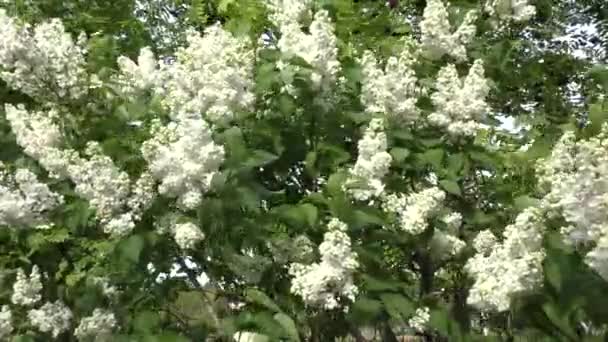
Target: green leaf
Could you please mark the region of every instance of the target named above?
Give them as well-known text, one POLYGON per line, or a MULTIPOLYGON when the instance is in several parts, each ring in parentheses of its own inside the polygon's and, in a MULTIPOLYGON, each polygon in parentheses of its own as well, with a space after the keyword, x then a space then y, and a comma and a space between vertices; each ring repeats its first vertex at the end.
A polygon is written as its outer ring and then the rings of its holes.
POLYGON ((304 163, 305 165, 305 169, 309 175, 314 177, 315 175, 315 166, 317 159, 317 154, 315 151, 311 151, 307 153, 304 163))
POLYGON ((142 342, 190 342, 191 340, 174 332, 163 332, 162 334, 158 335, 149 335, 144 338, 142 342))
POLYGON ((160 318, 158 312, 148 311, 143 311, 145 312, 138 313, 134 320, 133 325, 134 330, 140 333, 150 333, 158 326, 160 322, 160 318))
POLYGON ((399 284, 395 282, 388 281, 376 278, 366 274, 365 273, 362 277, 365 290, 370 291, 381 292, 390 291, 394 291, 398 290, 399 284))
POLYGON ((290 341, 299 342, 300 340, 297 328, 295 323, 292 318, 287 315, 283 313, 278 313, 274 315, 274 319, 278 321, 284 329, 290 341))
POLYGON ((219 11, 223 13, 227 11, 230 4, 235 3, 236 0, 220 0, 217 8, 218 8, 219 11))
POLYGON ((439 308, 431 310, 429 326, 435 329, 440 333, 445 336, 449 336, 449 317, 448 313, 443 309, 439 308))
POLYGON ((449 193, 450 193, 457 196, 461 196, 462 194, 459 186, 456 182, 449 180, 440 180, 439 183, 443 189, 449 193))
POLYGON ((459 173, 462 169, 464 165, 465 159, 465 157, 463 153, 455 153, 457 154, 452 154, 448 156, 447 161, 448 166, 447 167, 448 171, 451 175, 458 176, 459 173))
POLYGON ((252 168, 259 167, 269 164, 278 159, 279 157, 276 155, 267 151, 261 150, 255 150, 251 152, 251 156, 244 161, 244 166, 252 168))
POLYGON ((316 224, 318 217, 318 209, 313 204, 307 203, 296 205, 285 205, 274 208, 273 211, 283 218, 292 222, 297 225, 304 226, 306 225, 310 227, 314 226, 316 224))
POLYGON ((542 306, 543 311, 547 317, 555 327, 559 329, 561 333, 570 338, 574 340, 578 340, 577 334, 575 332, 569 324, 567 318, 561 314, 559 309, 555 303, 549 302, 545 302, 542 306))
POLYGON ((529 207, 537 206, 538 205, 540 201, 539 200, 534 198, 527 195, 523 195, 514 199, 514 203, 515 207, 518 211, 521 211, 526 208, 529 207))
POLYGON ((595 103, 589 106, 589 112, 590 128, 593 133, 598 133, 608 117, 608 111, 605 110, 602 103, 595 103))
POLYGON ((11 341, 14 342, 35 342, 35 340, 33 337, 25 335, 17 335, 19 336, 14 336, 11 341))
POLYGON ((232 127, 225 131, 222 136, 224 140, 224 144, 228 151, 230 159, 235 162, 239 162, 239 163, 243 160, 245 160, 248 154, 247 149, 241 130, 237 127, 232 127))
POLYGON ((414 137, 410 131, 402 130, 391 131, 392 138, 393 137, 400 140, 409 141, 414 140, 414 137))
POLYGON ((353 303, 352 308, 352 314, 358 322, 368 322, 373 320, 381 314, 383 307, 382 302, 377 300, 364 297, 360 297, 353 303))
POLYGON ((385 225, 385 223, 381 216, 380 217, 381 213, 377 212, 373 212, 372 210, 355 210, 353 213, 353 220, 356 225, 365 226, 370 224, 372 225, 376 225, 381 227, 385 225))
POLYGON ((330 195, 339 195, 343 194, 342 186, 346 182, 347 176, 348 175, 344 172, 339 172, 332 174, 329 178, 326 186, 330 195))
POLYGON ((245 290, 245 297, 247 301, 260 305, 274 312, 282 312, 279 306, 269 297, 263 292, 257 289, 251 288, 245 290))
POLYGON ((387 311, 393 318, 398 319, 405 320, 409 318, 415 311, 413 303, 406 297, 400 294, 392 293, 382 293, 380 297, 387 311))
POLYGON ((395 147, 390 150, 390 153, 396 163, 401 163, 410 155, 410 151, 409 150, 405 148, 395 147))
POLYGON ((119 250, 121 255, 129 261, 136 264, 139 260, 140 254, 144 247, 144 238, 140 235, 133 235, 120 243, 119 250))
POLYGON ((296 109, 296 105, 290 95, 285 94, 283 94, 279 96, 279 108, 281 112, 285 115, 291 115, 295 113, 296 109))
POLYGON ((418 155, 419 158, 423 163, 431 165, 437 169, 440 169, 442 164, 444 154, 444 150, 439 148, 437 149, 432 149, 418 155))

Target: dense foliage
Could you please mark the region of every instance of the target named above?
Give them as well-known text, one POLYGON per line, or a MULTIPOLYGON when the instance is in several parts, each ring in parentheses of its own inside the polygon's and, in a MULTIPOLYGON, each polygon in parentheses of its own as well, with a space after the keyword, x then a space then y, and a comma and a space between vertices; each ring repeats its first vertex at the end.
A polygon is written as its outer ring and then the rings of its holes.
POLYGON ((608 337, 608 140, 608 65, 608 11, 603 0, 388 0, 140 0, 136 1, 16 0, 0 2, 0 219, 0 341, 329 341, 345 339, 395 341, 404 336, 432 341, 601 341, 608 337))

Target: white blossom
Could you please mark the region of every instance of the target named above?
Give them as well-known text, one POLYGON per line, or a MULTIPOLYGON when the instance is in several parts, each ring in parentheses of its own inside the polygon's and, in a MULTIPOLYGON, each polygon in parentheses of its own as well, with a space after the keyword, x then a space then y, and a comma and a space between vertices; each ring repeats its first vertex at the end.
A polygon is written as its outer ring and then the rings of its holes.
POLYGON ((58 300, 52 303, 48 302, 38 309, 33 309, 28 312, 28 317, 30 324, 37 328, 40 332, 49 333, 56 339, 61 333, 69 330, 72 318, 72 312, 62 301, 58 300))
POLYGON ((148 46, 141 49, 136 63, 127 57, 123 56, 120 56, 117 61, 118 66, 121 72, 117 78, 117 82, 121 85, 123 92, 128 95, 133 95, 140 91, 152 89, 158 84, 159 73, 157 69, 158 63, 152 51, 148 46))
POLYGON ((425 331, 430 321, 430 311, 428 307, 422 307, 416 309, 414 316, 408 320, 408 325, 416 331, 421 333, 425 331))
POLYGON ((38 24, 34 27, 20 23, 17 19, 9 17, 4 9, 0 9, 0 65, 2 69, 0 76, 11 88, 17 89, 33 97, 48 99, 70 98, 77 99, 86 94, 88 78, 85 68, 85 43, 84 36, 79 37, 79 41, 75 43, 70 34, 66 32, 62 22, 58 19, 52 19, 38 24))
POLYGON ((47 223, 46 214, 55 209, 63 203, 63 197, 56 193, 52 192, 46 184, 40 182, 32 172, 26 169, 18 169, 13 176, 3 169, 2 163, 0 161, 0 225, 35 227, 39 229, 49 226, 47 223))
POLYGON ((237 342, 268 342, 269 340, 268 336, 261 334, 253 332, 243 331, 237 331, 233 336, 234 341, 237 342))
POLYGON ((130 189, 130 181, 127 174, 116 167, 111 158, 102 154, 97 143, 93 142, 89 142, 87 149, 90 159, 82 159, 78 162, 68 166, 68 171, 70 178, 75 184, 75 191, 81 197, 88 200, 90 205, 95 208, 99 218, 103 220, 108 220, 115 216, 121 209, 129 195, 130 189))
POLYGON ((375 56, 371 51, 366 51, 360 61, 362 68, 362 79, 361 100, 368 113, 381 113, 395 122, 401 125, 409 124, 415 121, 420 115, 420 110, 416 107, 417 97, 422 93, 422 89, 417 85, 418 80, 412 67, 413 59, 407 47, 399 57, 389 57, 384 68, 379 66, 375 56))
POLYGON ((486 254, 490 253, 492 249, 497 242, 496 236, 489 230, 483 230, 478 233, 473 242, 473 246, 476 251, 480 253, 486 254))
POLYGON ((205 121, 199 118, 183 120, 178 123, 172 122, 165 126, 157 125, 153 132, 153 137, 142 145, 142 153, 149 165, 150 173, 155 179, 160 181, 159 193, 169 197, 176 197, 181 208, 188 209, 196 208, 202 200, 202 195, 210 190, 212 180, 224 159, 224 148, 213 142, 210 127, 205 121))
POLYGON ((421 35, 421 46, 426 56, 431 59, 436 60, 447 54, 460 61, 466 60, 467 56, 466 47, 473 39, 476 32, 476 28, 474 23, 477 17, 475 12, 471 11, 466 14, 462 23, 456 30, 453 30, 449 21, 449 14, 442 0, 428 0, 423 14, 423 18, 420 23, 421 35))
POLYGON ((276 26, 281 27, 288 24, 300 22, 307 17, 311 15, 312 0, 269 0, 265 1, 270 13, 269 18, 276 26))
POLYGON ((3 305, 0 314, 0 340, 6 340, 8 341, 10 336, 14 329, 12 322, 12 313, 8 305, 3 305))
POLYGON ((397 222, 400 229, 414 235, 424 232, 428 227, 428 220, 435 215, 440 208, 442 208, 445 197, 445 192, 436 187, 432 187, 424 190, 407 195, 399 194, 390 194, 385 197, 383 205, 384 210, 390 213, 394 213, 397 218, 397 222))
POLYGON ((312 66, 312 72, 311 79, 315 87, 323 91, 327 90, 335 84, 340 68, 340 64, 337 58, 338 53, 337 44, 337 39, 334 32, 334 28, 327 11, 321 10, 315 13, 314 18, 309 28, 309 33, 302 31, 300 23, 293 21, 288 23, 282 24, 280 28, 281 37, 276 45, 286 58, 299 57, 312 66))
POLYGON ((131 185, 130 196, 127 201, 127 205, 130 210, 130 214, 135 218, 139 219, 145 210, 149 208, 156 196, 155 182, 154 179, 148 171, 142 173, 137 181, 131 185))
POLYGON ((32 306, 41 300, 41 294, 42 288, 41 275, 38 266, 34 265, 29 276, 24 273, 23 269, 18 269, 16 280, 13 286, 13 293, 11 298, 11 302, 16 305, 25 306, 32 306))
POLYGON ((96 342, 105 338, 109 338, 113 330, 117 325, 116 319, 113 313, 107 310, 96 308, 90 316, 82 318, 78 326, 74 331, 74 336, 79 340, 85 340, 88 338, 95 338, 96 342))
POLYGON ((362 138, 358 143, 358 150, 359 154, 356 163, 350 170, 350 177, 344 185, 355 199, 361 201, 367 201, 379 196, 384 193, 384 184, 382 178, 388 173, 392 160, 391 156, 387 151, 387 140, 382 119, 372 119, 362 138))
POLYGON ((540 161, 537 169, 540 185, 547 192, 541 203, 554 215, 560 215, 566 221, 566 226, 561 229, 565 242, 575 246, 586 246, 594 248, 586 255, 585 262, 603 277, 608 279, 608 256, 606 252, 607 242, 608 203, 606 199, 608 195, 608 126, 604 126, 598 136, 586 140, 576 141, 574 132, 568 132, 558 141, 549 157, 540 161))
POLYGON ((456 232, 460 227, 462 224, 462 219, 463 219, 461 214, 457 212, 453 212, 443 216, 441 219, 446 225, 448 231, 452 232, 456 232))
POLYGON ((176 54, 176 61, 171 64, 162 64, 159 75, 162 86, 156 90, 174 120, 189 119, 198 119, 202 115, 208 120, 214 122, 231 120, 236 112, 251 108, 254 102, 253 87, 253 72, 254 52, 246 46, 248 42, 235 38, 218 24, 207 27, 203 35, 193 30, 187 32, 187 46, 179 48, 176 54))
POLYGON ((484 9, 490 16, 493 16, 500 20, 507 21, 523 22, 531 19, 536 14, 536 10, 535 6, 529 4, 529 0, 487 0, 484 9))
POLYGON ((504 311, 509 308, 511 300, 517 296, 533 290, 541 284, 543 279, 542 263, 545 253, 542 246, 543 220, 541 209, 530 207, 518 215, 514 223, 506 227, 503 235, 504 241, 495 244, 490 251, 479 252, 469 260, 465 266, 465 270, 471 275, 475 282, 470 290, 467 302, 471 305, 483 311, 504 311))
POLYGON ((109 299, 115 299, 120 293, 120 292, 116 286, 111 284, 109 278, 105 277, 94 276, 94 277, 89 278, 92 284, 99 287, 104 296, 105 296, 109 299))
POLYGON ((172 228, 174 239, 178 246, 183 250, 193 249, 196 245, 198 243, 204 239, 205 237, 204 233, 194 224, 190 222, 186 223, 176 224, 172 228))
POLYGON ((25 153, 37 161, 49 172, 50 176, 61 178, 68 178, 75 186, 75 191, 78 196, 88 201, 90 206, 95 209, 97 217, 107 233, 122 235, 129 233, 132 229, 144 210, 148 207, 154 197, 154 185, 150 176, 144 172, 139 180, 133 184, 129 178, 128 174, 117 167, 109 156, 104 155, 99 143, 91 141, 87 143, 85 156, 80 156, 76 151, 63 146, 63 139, 58 127, 53 121, 57 116, 57 112, 52 109, 48 113, 27 111, 22 105, 17 107, 6 105, 6 116, 10 123, 18 144, 23 147, 25 153))
POLYGON ((466 246, 466 242, 459 238, 454 234, 447 232, 441 230, 435 229, 432 237, 431 244, 436 250, 438 252, 437 255, 444 256, 455 256, 459 254, 464 248, 466 246))
POLYGON ((55 109, 51 109, 45 112, 39 111, 34 112, 26 110, 23 105, 15 106, 8 104, 5 107, 6 117, 16 138, 17 144, 22 147, 25 154, 39 162, 43 168, 49 172, 50 176, 57 178, 67 177, 67 168, 72 162, 75 157, 73 151, 65 151, 61 149, 63 141, 63 137, 58 126, 54 121, 58 118, 58 113, 55 109))
POLYGON ((484 70, 481 60, 476 60, 471 67, 468 74, 464 80, 461 80, 454 65, 450 64, 442 68, 438 73, 436 85, 437 90, 431 97, 435 111, 428 116, 428 121, 435 126, 443 127, 451 136, 474 136, 482 126, 481 121, 485 116, 489 110, 489 106, 486 101, 490 89, 484 76, 484 70))
POLYGON ((328 230, 324 236, 324 241, 319 247, 321 262, 308 265, 293 263, 289 269, 289 274, 293 276, 291 292, 300 296, 307 305, 324 308, 330 310, 338 308, 341 304, 340 299, 344 297, 353 302, 358 292, 358 288, 353 282, 353 273, 358 267, 357 255, 352 251, 350 238, 346 233, 348 227, 342 222, 334 218, 327 224, 328 230))

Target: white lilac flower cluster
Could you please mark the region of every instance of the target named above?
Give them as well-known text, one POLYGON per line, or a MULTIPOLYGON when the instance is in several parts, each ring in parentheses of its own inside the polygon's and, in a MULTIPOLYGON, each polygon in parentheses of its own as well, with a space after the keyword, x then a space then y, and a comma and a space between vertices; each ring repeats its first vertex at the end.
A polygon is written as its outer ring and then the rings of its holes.
POLYGON ((190 209, 196 208, 200 203, 204 194, 210 190, 212 181, 224 159, 225 153, 223 147, 214 143, 211 129, 205 120, 192 118, 178 122, 172 122, 165 126, 157 122, 152 131, 153 137, 144 143, 141 148, 144 159, 148 162, 150 171, 153 177, 160 181, 159 193, 168 197, 176 197, 181 208, 190 209))
POLYGON ((466 47, 474 38, 476 31, 475 20, 478 18, 475 12, 471 11, 466 14, 462 23, 456 30, 453 30, 449 21, 449 14, 442 0, 429 0, 423 14, 423 18, 420 23, 421 35, 421 47, 426 57, 434 60, 438 59, 447 54, 459 61, 464 61, 467 57, 466 47))
POLYGON ((385 197, 383 204, 383 208, 386 212, 394 214, 396 217, 397 224, 400 230, 407 232, 413 235, 419 234, 425 231, 429 225, 429 221, 443 206, 443 202, 445 199, 445 192, 436 187, 432 187, 424 190, 407 195, 401 194, 390 194, 385 197))
POLYGON ((488 236, 488 232, 478 238, 474 245, 479 248, 478 253, 468 260, 465 269, 474 279, 474 284, 470 290, 467 303, 483 311, 504 311, 508 309, 513 298, 535 289, 541 284, 543 279, 542 264, 545 254, 542 243, 544 217, 540 208, 530 207, 519 214, 514 223, 506 227, 503 235, 504 241, 489 245, 494 239, 488 236))
POLYGON ((269 18, 273 23, 279 27, 293 23, 300 22, 302 21, 311 15, 312 0, 270 0, 265 1, 270 13, 269 18))
POLYGON ((14 329, 12 322, 12 312, 7 305, 3 305, 0 314, 0 340, 9 340, 9 338, 14 329))
POLYGON ((473 241, 473 247, 477 252, 488 255, 493 247, 497 244, 497 239, 495 235, 489 230, 484 230, 479 232, 476 236, 473 241))
POLYGON ((11 297, 11 302, 16 305, 25 306, 31 306, 39 302, 42 298, 40 293, 42 289, 41 275, 38 266, 34 265, 29 276, 24 273, 23 269, 19 269, 17 272, 16 280, 13 285, 13 293, 11 297))
POLYGON ((495 17, 499 20, 506 21, 524 22, 530 20, 536 13, 536 9, 534 5, 530 5, 528 0, 488 0, 483 9, 491 16, 495 17))
POLYGON ((15 106, 8 104, 5 107, 6 117, 15 136, 17 144, 21 146, 25 154, 39 162, 42 167, 49 172, 50 177, 61 178, 67 177, 67 168, 75 157, 73 151, 65 151, 61 149, 63 141, 59 127, 55 122, 59 115, 56 109, 52 109, 45 111, 29 111, 22 105, 15 106))
POLYGON ((205 238, 204 233, 194 224, 190 222, 172 225, 172 230, 174 239, 178 246, 183 250, 193 249, 197 244, 205 238))
POLYGON ((425 331, 429 323, 430 319, 430 311, 428 307, 422 307, 416 309, 414 316, 408 320, 408 325, 417 332, 421 333, 425 331))
POLYGON ((116 286, 111 284, 109 278, 97 276, 89 277, 91 284, 99 288, 105 297, 111 300, 116 298, 120 293, 116 286))
POLYGON ((95 142, 88 142, 85 154, 87 158, 82 158, 76 151, 66 148, 62 148, 62 137, 58 127, 53 121, 57 111, 50 110, 47 116, 42 112, 30 112, 22 106, 15 107, 11 105, 6 105, 6 116, 16 137, 17 143, 24 149, 25 153, 40 163, 53 177, 70 179, 75 185, 75 192, 81 197, 89 201, 90 205, 96 210, 96 214, 106 233, 119 236, 127 234, 131 231, 143 212, 151 203, 154 197, 154 182, 149 174, 143 173, 138 181, 132 183, 127 174, 119 169, 108 156, 103 155, 99 144, 95 142))
POLYGON ((435 111, 428 116, 428 121, 432 124, 444 128, 451 136, 473 136, 483 126, 480 122, 489 111, 489 106, 486 101, 490 88, 484 76, 484 70, 481 60, 476 60, 471 67, 468 74, 464 80, 460 79, 457 71, 454 65, 450 64, 442 68, 439 72, 437 77, 436 86, 437 91, 431 95, 432 102, 435 107, 435 111))
MULTIPOLYGON (((30 324, 42 332, 49 333, 55 338, 61 333, 69 329, 72 316, 72 311, 59 300, 53 303, 48 302, 37 308, 31 308, 28 312, 28 319, 30 324)), ((13 285, 13 292, 11 298, 11 303, 18 306, 27 307, 32 307, 37 304, 42 300, 41 292, 43 288, 41 280, 42 276, 37 265, 34 265, 29 276, 26 275, 22 268, 18 270, 16 280, 13 285)), ((4 333, 9 334, 13 327, 10 326, 11 312, 9 306, 4 306, 0 316, 0 338, 4 333)))
POLYGON ((62 333, 69 330, 73 316, 71 311, 62 301, 58 300, 54 302, 47 302, 38 309, 33 309, 28 312, 28 318, 31 325, 35 327, 40 331, 46 333, 50 333, 55 339, 62 333))
POLYGON ((347 191, 352 195, 354 199, 361 201, 367 201, 384 194, 384 184, 382 179, 388 172, 392 161, 392 157, 387 151, 387 138, 384 129, 384 123, 382 119, 375 118, 371 120, 362 138, 358 143, 358 150, 359 154, 354 166, 350 170, 350 177, 345 184, 347 191))
POLYGON ((96 308, 91 315, 81 319, 79 324, 74 331, 74 336, 79 340, 87 340, 87 338, 95 338, 96 342, 109 337, 117 325, 117 322, 114 314, 107 310, 96 308))
POLYGON ((193 30, 187 33, 187 46, 179 49, 176 53, 176 61, 171 64, 162 64, 160 76, 163 86, 160 90, 163 94, 163 101, 174 120, 193 118, 198 118, 202 115, 211 122, 228 121, 232 119, 237 111, 250 108, 254 101, 253 88, 253 71, 254 55, 253 51, 247 47, 247 42, 236 38, 222 28, 219 23, 206 28, 203 35, 193 30))
POLYGON ((85 68, 85 38, 82 34, 76 44, 70 34, 66 32, 62 23, 58 18, 43 22, 33 27, 26 24, 22 24, 16 19, 8 16, 4 9, 0 9, 0 65, 2 69, 0 76, 11 88, 17 89, 30 96, 44 99, 79 98, 86 93, 88 85, 88 78, 85 68))
POLYGON ((334 32, 334 27, 326 10, 321 10, 315 13, 307 34, 303 31, 301 21, 310 11, 311 1, 300 1, 274 0, 267 3, 271 14, 270 18, 278 28, 281 35, 277 45, 279 49, 285 58, 299 57, 311 65, 312 69, 311 79, 315 87, 323 91, 328 89, 335 84, 340 68, 340 64, 337 58, 338 53, 337 44, 337 39, 334 32))
POLYGON ((340 298, 346 298, 353 302, 358 292, 358 288, 353 282, 353 274, 358 266, 357 255, 351 250, 351 241, 346 232, 348 228, 346 224, 333 217, 327 225, 328 230, 324 236, 324 240, 318 248, 321 255, 321 262, 310 265, 295 263, 291 264, 289 274, 293 276, 291 292, 301 297, 307 305, 331 310, 340 307, 340 298))
POLYGON ((120 85, 123 92, 127 95, 134 95, 141 91, 153 89, 158 85, 159 73, 157 69, 159 64, 151 49, 148 46, 141 49, 136 63, 127 57, 121 55, 117 60, 117 62, 120 72, 116 80, 120 85))
POLYGON ((459 238, 459 229, 462 223, 462 215, 456 212, 452 212, 439 219, 445 223, 445 229, 439 229, 435 227, 431 243, 432 246, 439 252, 438 255, 445 256, 454 256, 460 253, 466 245, 466 242, 459 238))
POLYGON ((212 122, 224 122, 232 120, 236 112, 250 108, 254 102, 253 87, 253 77, 254 55, 247 42, 234 37, 218 23, 207 28, 202 35, 193 29, 186 33, 187 46, 179 48, 172 63, 159 63, 150 48, 143 48, 140 52, 137 63, 124 56, 119 57, 118 64, 121 72, 116 79, 126 94, 150 89, 159 97, 174 121, 204 118, 212 122))
POLYGON ((561 231, 566 242, 576 246, 592 247, 591 251, 586 254, 585 262, 603 277, 608 280, 608 255, 605 251, 608 247, 608 231, 605 226, 608 221, 608 201, 606 201, 608 190, 608 126, 604 126, 600 134, 587 140, 576 141, 574 133, 570 132, 565 133, 555 146, 550 156, 544 160, 540 161, 537 171, 541 187, 548 192, 542 201, 552 214, 561 214, 567 225, 561 231))
POLYGON ((366 51, 363 56, 359 61, 362 66, 362 77, 361 100, 368 113, 381 113, 400 125, 406 125, 412 123, 417 120, 420 114, 420 110, 416 107, 417 96, 422 94, 422 89, 417 84, 418 80, 412 67, 415 60, 408 48, 406 47, 398 58, 393 56, 388 59, 383 71, 374 55, 371 51, 366 51))
POLYGON ((0 162, 0 226, 17 226, 42 228, 47 226, 46 214, 55 209, 63 203, 63 197, 56 193, 52 192, 46 184, 40 182, 34 173, 26 169, 19 169, 15 172, 14 176, 4 169, 2 162, 0 162))

